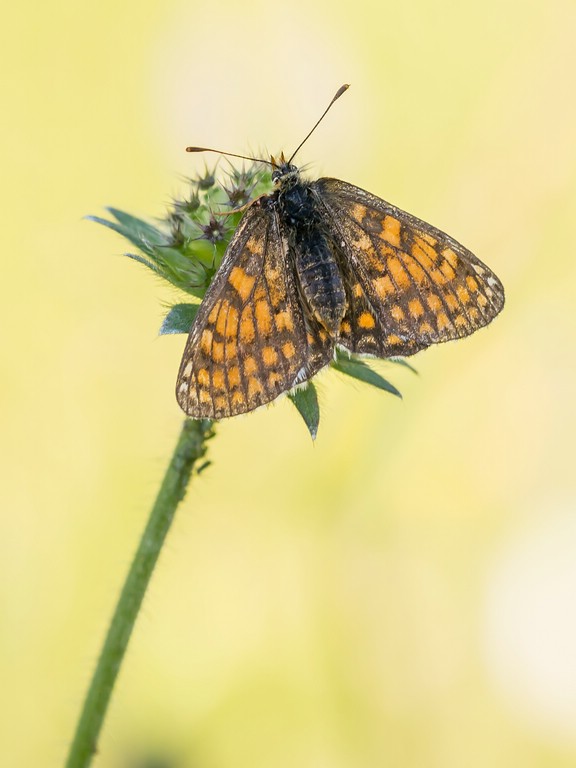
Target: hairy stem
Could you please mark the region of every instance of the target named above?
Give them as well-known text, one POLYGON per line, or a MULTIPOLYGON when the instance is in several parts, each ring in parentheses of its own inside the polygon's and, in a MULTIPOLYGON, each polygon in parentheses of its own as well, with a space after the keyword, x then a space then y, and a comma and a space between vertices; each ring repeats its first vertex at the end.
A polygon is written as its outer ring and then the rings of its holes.
POLYGON ((195 462, 204 456, 206 449, 205 442, 212 434, 212 422, 187 419, 184 423, 180 436, 125 582, 87 693, 66 764, 66 768, 88 768, 96 752, 98 739, 116 681, 146 590, 179 502, 184 498, 195 462))

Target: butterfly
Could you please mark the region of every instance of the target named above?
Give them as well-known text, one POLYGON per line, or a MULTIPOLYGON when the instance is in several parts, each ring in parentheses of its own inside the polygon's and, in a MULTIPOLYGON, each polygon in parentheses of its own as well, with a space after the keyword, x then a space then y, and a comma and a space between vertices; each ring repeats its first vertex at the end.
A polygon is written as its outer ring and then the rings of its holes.
MULTIPOLYGON (((289 160, 271 157, 273 191, 250 202, 224 254, 223 260, 203 300, 189 334, 178 375, 176 393, 179 405, 190 417, 216 420, 252 411, 310 379, 333 359, 337 346, 353 354, 384 358, 412 355, 434 344, 464 337, 491 322, 504 306, 504 288, 496 275, 471 252, 447 234, 365 190, 335 178, 305 179, 291 161, 303 142, 289 160)), ((347 86, 342 86, 306 139, 347 86)))

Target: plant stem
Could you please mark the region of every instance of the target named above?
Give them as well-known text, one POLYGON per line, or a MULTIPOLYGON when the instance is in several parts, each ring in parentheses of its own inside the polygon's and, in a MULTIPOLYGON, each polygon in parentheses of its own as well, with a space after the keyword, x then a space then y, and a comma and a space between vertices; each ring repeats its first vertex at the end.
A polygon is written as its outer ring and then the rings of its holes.
POLYGON ((149 582, 179 502, 184 498, 194 463, 206 453, 205 441, 213 434, 211 421, 195 421, 187 418, 183 425, 181 433, 124 585, 105 640, 82 710, 66 764, 66 768, 88 768, 96 752, 98 739, 124 655, 149 582))

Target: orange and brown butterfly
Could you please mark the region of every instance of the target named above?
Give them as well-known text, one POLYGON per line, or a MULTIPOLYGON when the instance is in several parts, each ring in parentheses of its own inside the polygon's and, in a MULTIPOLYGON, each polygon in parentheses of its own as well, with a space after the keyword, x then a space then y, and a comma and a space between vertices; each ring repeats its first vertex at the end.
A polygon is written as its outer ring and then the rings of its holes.
MULTIPOLYGON (((464 337, 491 322, 504 306, 504 288, 495 274, 472 253, 448 235, 374 195, 345 182, 330 178, 306 181, 292 161, 302 142, 289 160, 271 158, 273 191, 250 202, 229 244, 220 267, 203 300, 189 335, 177 379, 177 400, 184 411, 193 418, 221 419, 245 413, 265 404, 313 377, 334 358, 336 347, 355 354, 385 358, 411 355, 433 344, 464 337)), ((313 130, 331 106, 349 86, 341 87, 313 130)), ((188 151, 215 151, 192 147, 188 151)))

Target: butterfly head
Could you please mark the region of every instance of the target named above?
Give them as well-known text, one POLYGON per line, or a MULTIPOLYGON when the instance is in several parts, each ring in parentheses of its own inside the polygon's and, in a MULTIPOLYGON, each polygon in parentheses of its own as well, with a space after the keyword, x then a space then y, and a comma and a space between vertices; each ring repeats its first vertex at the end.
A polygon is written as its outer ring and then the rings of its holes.
POLYGON ((297 167, 286 160, 283 151, 278 159, 271 157, 272 173, 272 181, 277 185, 281 183, 284 184, 291 178, 295 180, 299 177, 299 172, 297 167))

